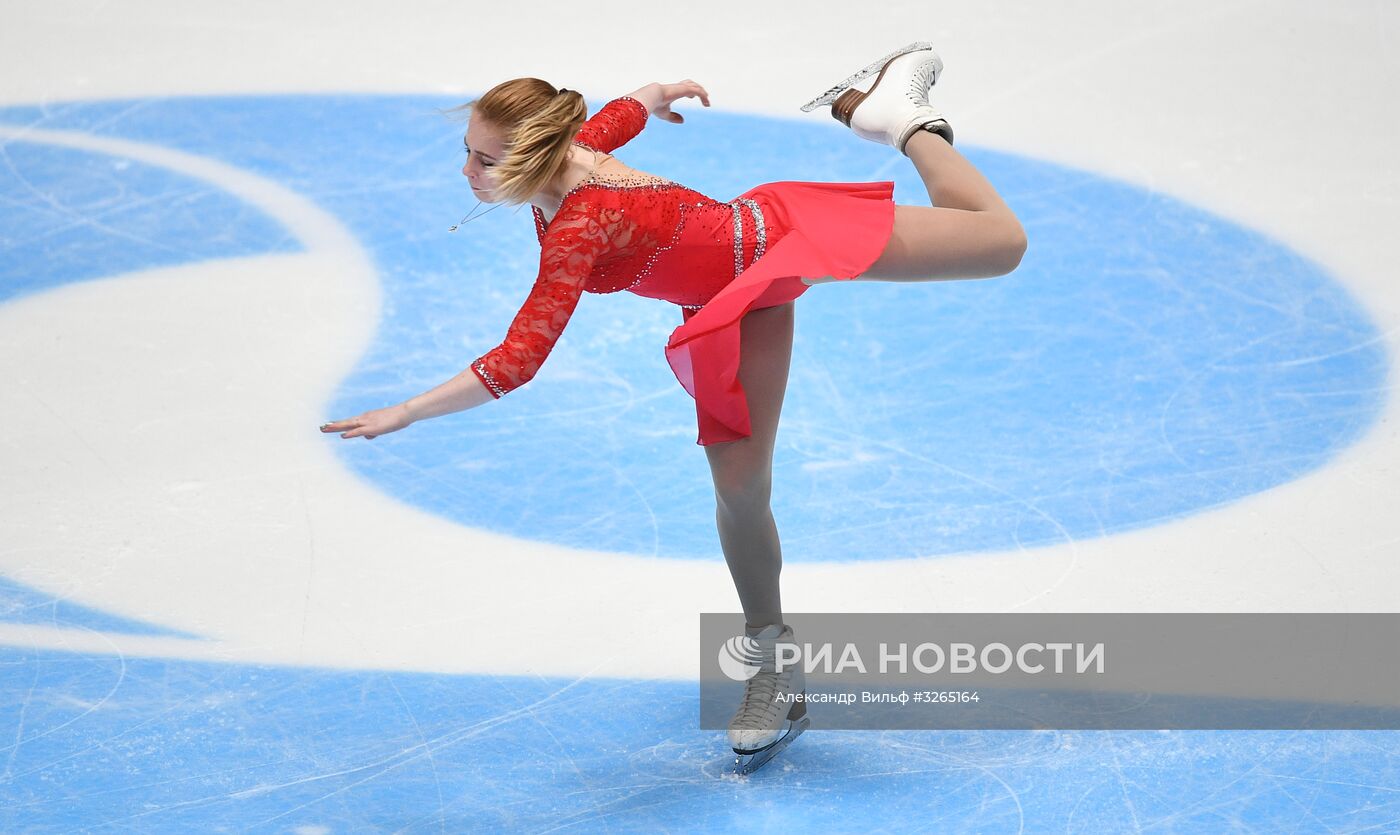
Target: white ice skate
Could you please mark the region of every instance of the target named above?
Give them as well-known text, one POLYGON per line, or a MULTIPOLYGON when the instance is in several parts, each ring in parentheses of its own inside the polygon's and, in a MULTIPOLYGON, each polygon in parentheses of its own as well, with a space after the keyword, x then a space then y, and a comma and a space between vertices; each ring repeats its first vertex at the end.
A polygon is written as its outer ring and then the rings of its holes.
POLYGON ((809 727, 805 702, 794 698, 795 694, 805 695, 805 678, 800 658, 784 665, 781 671, 777 670, 777 644, 793 644, 792 627, 773 623, 750 637, 758 643, 752 660, 759 663, 759 669, 746 681, 743 699, 729 725, 728 738, 736 755, 732 770, 737 775, 748 775, 764 765, 809 727))
POLYGON ((946 119, 928 103, 928 92, 936 83, 943 69, 943 62, 927 42, 917 41, 878 60, 836 85, 801 108, 808 111, 829 103, 833 117, 849 127, 860 137, 891 146, 904 153, 906 143, 916 130, 925 129, 939 134, 952 145, 953 131, 946 119), (857 83, 876 71, 880 72, 866 90, 855 87, 857 83))

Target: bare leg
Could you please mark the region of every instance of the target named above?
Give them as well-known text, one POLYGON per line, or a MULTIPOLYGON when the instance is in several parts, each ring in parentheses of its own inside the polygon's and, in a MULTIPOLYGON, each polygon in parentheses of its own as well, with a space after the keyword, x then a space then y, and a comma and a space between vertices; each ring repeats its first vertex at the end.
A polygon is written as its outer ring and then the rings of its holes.
POLYGON ((776 524, 771 511, 772 465, 776 432, 788 377, 794 328, 794 303, 750 311, 741 322, 741 358, 739 375, 749 406, 752 433, 748 438, 705 446, 715 487, 717 524, 721 545, 748 624, 753 628, 782 622, 779 577, 781 569, 781 548, 776 524))
MULTIPOLYGON (((925 183, 932 206, 896 205, 892 236, 880 258, 856 280, 919 281, 992 277, 1006 274, 1017 267, 1026 247, 1026 236, 1017 218, 982 174, 940 136, 921 129, 910 138, 905 149, 925 183)), ((809 285, 837 280, 829 277, 808 280, 809 285)))

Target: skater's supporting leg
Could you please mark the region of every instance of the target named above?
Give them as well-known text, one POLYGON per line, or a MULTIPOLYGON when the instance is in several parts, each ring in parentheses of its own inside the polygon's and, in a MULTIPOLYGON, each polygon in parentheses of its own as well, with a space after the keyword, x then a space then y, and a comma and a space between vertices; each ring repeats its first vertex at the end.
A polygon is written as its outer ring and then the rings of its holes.
MULTIPOLYGON (((910 138, 905 149, 923 179, 933 206, 896 205, 892 236, 880 258, 856 280, 919 281, 991 277, 1006 274, 1017 268, 1028 243, 1021 224, 989 182, 962 155, 938 135, 921 129, 910 138)), ((808 283, 825 283, 829 278, 808 283)))
POLYGON ((755 496, 753 508, 739 507, 728 509, 722 499, 716 515, 721 545, 745 615, 746 625, 755 629, 765 625, 782 622, 779 580, 781 565, 781 548, 776 524, 767 501, 755 496))
POLYGON ((748 401, 752 434, 746 438, 705 446, 715 487, 717 524, 721 546, 749 626, 756 627, 782 622, 779 580, 781 565, 781 548, 776 524, 771 512, 772 465, 776 433, 788 377, 794 328, 794 303, 751 311, 741 320, 741 354, 739 377, 748 401))

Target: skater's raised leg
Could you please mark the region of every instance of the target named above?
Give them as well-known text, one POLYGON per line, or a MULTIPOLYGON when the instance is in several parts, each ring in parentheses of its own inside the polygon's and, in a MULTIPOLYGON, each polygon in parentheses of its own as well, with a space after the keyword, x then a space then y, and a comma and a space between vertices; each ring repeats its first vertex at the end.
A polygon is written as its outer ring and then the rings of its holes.
POLYGON ((921 281, 993 277, 1009 273, 1018 266, 1027 244, 1025 233, 1015 215, 983 175, 940 135, 920 129, 909 138, 904 148, 923 179, 933 206, 896 205, 892 236, 878 260, 856 280, 921 281))
MULTIPOLYGON (((928 90, 936 85, 943 69, 942 59, 924 42, 915 42, 886 63, 867 91, 854 87, 834 97, 831 114, 863 139, 891 146, 911 158, 926 186, 932 206, 896 205, 892 236, 878 260, 856 280, 919 281, 992 277, 1010 272, 1018 266, 1028 243, 1021 224, 989 182, 952 146, 953 130, 944 117, 928 103, 928 90)), ((832 277, 803 278, 809 285, 839 280, 832 277)))

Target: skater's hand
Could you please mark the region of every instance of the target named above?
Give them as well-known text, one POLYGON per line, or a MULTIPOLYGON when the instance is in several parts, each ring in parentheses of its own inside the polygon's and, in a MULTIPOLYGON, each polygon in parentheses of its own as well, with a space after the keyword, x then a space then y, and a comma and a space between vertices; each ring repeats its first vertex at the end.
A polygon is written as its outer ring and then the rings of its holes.
POLYGON ((405 402, 395 406, 372 410, 355 417, 323 424, 319 429, 324 433, 341 432, 341 438, 363 437, 369 439, 405 428, 413 422, 405 402))
POLYGON ((652 108, 651 112, 658 117, 679 125, 684 122, 684 118, 681 114, 672 112, 670 108, 671 102, 683 97, 698 97, 707 108, 710 104, 707 91, 701 86, 691 80, 687 79, 680 82, 669 84, 658 84, 661 95, 661 100, 659 104, 652 108))

